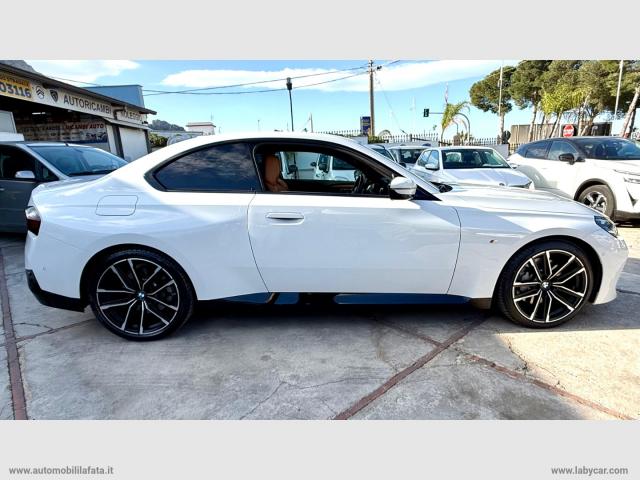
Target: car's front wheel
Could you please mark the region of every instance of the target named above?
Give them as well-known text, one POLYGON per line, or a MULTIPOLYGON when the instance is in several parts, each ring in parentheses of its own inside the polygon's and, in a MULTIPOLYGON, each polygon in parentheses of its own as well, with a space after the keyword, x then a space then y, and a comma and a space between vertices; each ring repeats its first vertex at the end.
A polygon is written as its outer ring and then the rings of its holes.
POLYGON ((158 253, 144 250, 131 249, 112 254, 100 260, 93 268, 87 285, 87 294, 95 316, 108 329, 119 336, 133 340, 149 340, 163 337, 173 332, 188 320, 192 313, 195 301, 195 297, 190 283, 182 269, 170 259, 158 253))
POLYGON ((615 211, 615 199, 613 193, 609 187, 605 185, 593 185, 581 192, 578 198, 578 201, 596 210, 613 219, 615 211))
POLYGON ((511 259, 502 272, 496 293, 496 302, 498 307, 506 317, 519 324, 537 328, 545 328, 555 326, 570 320, 584 307, 593 289, 594 283, 593 267, 587 254, 575 244, 562 241, 551 241, 533 245, 519 252, 511 259))

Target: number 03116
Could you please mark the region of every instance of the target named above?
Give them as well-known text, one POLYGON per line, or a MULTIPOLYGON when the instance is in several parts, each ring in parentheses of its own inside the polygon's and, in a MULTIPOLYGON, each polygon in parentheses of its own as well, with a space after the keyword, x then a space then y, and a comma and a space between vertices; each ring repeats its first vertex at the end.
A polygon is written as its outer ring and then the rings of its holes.
POLYGON ((9 77, 4 77, 0 76, 0 95, 14 96, 16 97, 30 99, 32 98, 32 94, 30 86, 28 82, 24 82, 13 79, 9 77))

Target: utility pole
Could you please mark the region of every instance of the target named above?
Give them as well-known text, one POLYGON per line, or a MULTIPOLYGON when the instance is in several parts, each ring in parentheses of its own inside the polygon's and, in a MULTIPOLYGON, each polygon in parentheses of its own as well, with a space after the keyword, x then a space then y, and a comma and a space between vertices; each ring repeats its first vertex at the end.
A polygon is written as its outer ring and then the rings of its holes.
POLYGON ((498 106, 499 128, 499 143, 502 143, 502 139, 504 130, 504 125, 502 117, 501 107, 502 101, 503 78, 503 74, 504 60, 501 65, 500 71, 499 84, 499 99, 498 106))
POLYGON ((312 113, 310 113, 310 127, 312 134, 314 131, 313 120, 312 113))
POLYGON ((374 106, 374 64, 373 60, 369 60, 369 83, 370 117, 370 127, 369 136, 375 136, 374 106))
POLYGON ((293 113, 292 104, 292 95, 291 93, 292 89, 292 85, 291 78, 288 77, 286 81, 286 85, 288 90, 289 96, 290 107, 291 125, 291 131, 294 131, 293 113))
POLYGON ((618 110, 620 93, 624 62, 623 60, 620 60, 619 72, 619 76, 618 80, 616 97, 614 113, 614 117, 617 116, 618 110))

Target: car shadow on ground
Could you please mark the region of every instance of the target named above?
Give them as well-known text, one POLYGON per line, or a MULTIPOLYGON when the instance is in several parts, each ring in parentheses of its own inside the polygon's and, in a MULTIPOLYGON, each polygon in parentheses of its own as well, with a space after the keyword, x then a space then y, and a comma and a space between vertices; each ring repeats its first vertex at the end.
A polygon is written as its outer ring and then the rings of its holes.
MULTIPOLYGON (((480 318, 490 318, 500 333, 534 333, 547 330, 524 327, 511 322, 495 309, 485 310, 474 307, 455 297, 450 299, 445 296, 361 295, 338 295, 336 301, 328 302, 323 297, 318 303, 297 301, 297 294, 285 294, 289 297, 286 304, 270 304, 223 300, 199 302, 195 310, 193 319, 189 322, 196 322, 203 327, 217 318, 230 318, 248 325, 267 321, 272 322, 288 322, 309 323, 327 319, 336 323, 347 322, 355 318, 384 321, 391 319, 396 325, 421 323, 445 327, 450 323, 461 327, 465 324, 480 318), (346 296, 350 303, 335 303, 344 301, 346 296), (416 297, 428 297, 421 300, 416 297)), ((629 311, 637 311, 640 307, 640 294, 620 292, 617 300, 611 303, 602 305, 586 305, 580 314, 566 323, 551 329, 557 332, 614 330, 627 329, 640 329, 640 316, 629 315, 629 311)))

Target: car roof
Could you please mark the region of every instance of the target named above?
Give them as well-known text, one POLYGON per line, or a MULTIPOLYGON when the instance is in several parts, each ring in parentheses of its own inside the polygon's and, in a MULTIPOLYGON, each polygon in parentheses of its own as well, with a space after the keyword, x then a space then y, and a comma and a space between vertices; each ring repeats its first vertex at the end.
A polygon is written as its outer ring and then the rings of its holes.
POLYGON ((428 145, 393 145, 395 146, 384 147, 390 150, 393 149, 420 149, 433 148, 428 145))
POLYGON ((82 147, 86 147, 89 145, 84 145, 71 143, 67 142, 37 141, 29 141, 24 140, 20 141, 0 141, 0 144, 7 144, 33 146, 65 146, 82 147))
MULTIPOLYGON (((199 136, 170 145, 157 150, 113 172, 110 177, 116 178, 134 173, 145 173, 154 168, 160 163, 173 157, 182 155, 189 151, 212 145, 229 142, 255 141, 259 142, 264 141, 293 140, 326 142, 340 145, 367 155, 373 154, 378 155, 378 161, 400 174, 404 173, 396 168, 401 168, 395 161, 352 139, 337 135, 302 132, 270 132, 260 131, 258 132, 243 132, 215 135, 199 136)), ((419 177, 416 177, 417 181, 424 184, 431 193, 437 193, 437 189, 419 177)))
POLYGON ((630 140, 619 136, 575 136, 571 137, 554 137, 546 139, 541 139, 530 142, 521 145, 521 146, 548 141, 561 141, 559 140, 568 141, 574 141, 582 139, 612 140, 630 140))
POLYGON ((445 150, 476 150, 480 149, 493 150, 493 147, 489 146, 482 146, 466 145, 462 145, 460 146, 450 146, 436 147, 432 147, 432 149, 445 150))

